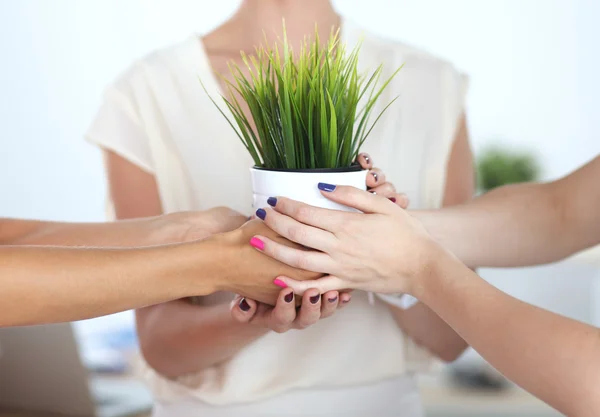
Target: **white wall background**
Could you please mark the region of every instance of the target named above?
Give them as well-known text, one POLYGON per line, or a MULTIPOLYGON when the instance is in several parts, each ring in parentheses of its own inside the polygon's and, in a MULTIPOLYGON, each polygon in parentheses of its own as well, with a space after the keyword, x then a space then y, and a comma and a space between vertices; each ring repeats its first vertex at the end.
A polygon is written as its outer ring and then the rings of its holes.
MULTIPOLYGON (((178 40, 194 32, 204 32, 215 26, 234 10, 239 1, 147 0, 0 0, 0 215, 78 221, 103 219, 105 187, 99 154, 81 139, 97 108, 103 87, 135 58, 155 48, 178 40)), ((593 0, 368 0, 341 0, 336 3, 341 12, 379 33, 417 45, 450 59, 471 76, 469 110, 472 139, 476 149, 493 140, 534 149, 540 156, 547 179, 562 175, 600 153, 600 61, 597 42, 600 37, 600 2, 593 0)), ((566 272, 559 266, 542 269, 543 273, 559 278, 539 281, 524 272, 497 280, 503 288, 521 297, 581 319, 590 316, 589 279, 560 280, 566 272)))

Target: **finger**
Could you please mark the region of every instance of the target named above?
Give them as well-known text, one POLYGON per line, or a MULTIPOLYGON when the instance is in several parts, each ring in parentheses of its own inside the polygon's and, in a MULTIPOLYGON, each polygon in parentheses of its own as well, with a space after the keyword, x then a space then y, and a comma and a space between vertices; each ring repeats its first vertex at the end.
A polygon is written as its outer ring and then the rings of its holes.
POLYGON ((384 173, 379 169, 377 168, 372 168, 367 175, 366 184, 368 188, 373 188, 386 183, 386 177, 384 173))
POLYGON ((248 323, 254 318, 257 311, 257 305, 256 301, 248 299, 238 295, 234 299, 231 304, 231 314, 234 319, 235 320, 241 323, 248 323))
POLYGON ((374 188, 371 188, 369 191, 385 197, 389 199, 391 197, 398 193, 396 193, 396 191, 395 186, 391 183, 387 182, 383 184, 374 188))
POLYGON ((344 222, 346 217, 346 213, 338 211, 315 207, 291 199, 280 197, 272 197, 268 199, 269 204, 278 212, 292 218, 298 222, 324 230, 331 231, 344 222))
POLYGON ((282 236, 301 245, 322 251, 326 251, 330 249, 336 240, 335 236, 331 233, 327 231, 301 223, 290 217, 280 213, 272 209, 257 209, 257 216, 263 220, 267 226, 282 236))
POLYGON ((330 291, 336 291, 347 288, 349 284, 334 276, 327 276, 315 280, 299 281, 283 276, 276 278, 281 281, 282 281, 298 295, 304 295, 307 290, 311 289, 315 289, 319 291, 319 293, 324 294, 330 291))
POLYGON ((315 272, 324 273, 330 273, 333 269, 333 263, 330 257, 326 253, 315 251, 298 249, 290 247, 274 241, 266 237, 257 235, 252 238, 250 243, 253 247, 274 259, 298 269, 315 272))
POLYGON ((296 311, 294 299, 294 291, 288 288, 281 291, 276 302, 276 304, 270 315, 269 327, 274 331, 278 333, 282 333, 288 331, 296 318, 296 311))
POLYGON ((373 166, 373 162, 369 154, 365 153, 360 153, 358 156, 356 161, 358 162, 363 169, 371 169, 373 166))
POLYGON ((349 293, 342 292, 341 294, 340 292, 340 300, 338 305, 338 309, 343 308, 347 305, 348 305, 352 297, 353 296, 349 293))
POLYGON ((304 293, 301 306, 294 324, 294 327, 298 329, 303 329, 316 323, 320 319, 321 311, 321 293, 315 289, 309 289, 304 293))
POLYGON ((407 209, 409 205, 409 199, 407 195, 405 194, 400 193, 396 193, 385 197, 387 197, 391 201, 403 209, 407 209))
MULTIPOLYGON (((354 187, 346 186, 337 186, 330 184, 319 183, 319 188, 323 196, 333 201, 349 207, 355 208, 365 213, 392 213, 391 208, 386 198, 369 192, 360 190, 354 187)), ((346 213, 349 215, 356 213, 346 213)))
POLYGON ((321 319, 326 318, 332 315, 336 311, 339 301, 339 295, 338 291, 330 291, 322 294, 321 305, 321 319))

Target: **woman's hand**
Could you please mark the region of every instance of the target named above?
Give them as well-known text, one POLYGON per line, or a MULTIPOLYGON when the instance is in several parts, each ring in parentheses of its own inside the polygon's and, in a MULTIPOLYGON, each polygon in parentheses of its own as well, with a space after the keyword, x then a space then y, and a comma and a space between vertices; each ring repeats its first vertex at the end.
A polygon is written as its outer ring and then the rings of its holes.
POLYGON ((287 288, 279 292, 275 307, 239 296, 234 299, 231 305, 232 317, 240 323, 247 323, 272 330, 278 333, 283 333, 292 329, 303 329, 315 323, 319 320, 331 316, 338 308, 342 308, 350 301, 351 295, 347 293, 338 293, 338 291, 329 291, 321 295, 318 289, 307 289, 301 299, 301 306, 297 309, 293 289, 287 288))
POLYGON ((229 270, 227 281, 222 284, 221 290, 229 291, 273 306, 279 298, 281 289, 273 285, 273 280, 280 275, 291 277, 297 280, 313 280, 323 275, 317 273, 299 270, 275 260, 253 249, 248 242, 257 243, 252 237, 256 235, 267 236, 271 242, 276 242, 281 245, 301 249, 300 246, 280 236, 259 220, 251 220, 238 229, 224 234, 216 235, 211 238, 219 242, 223 258, 222 262, 226 262, 229 270))
POLYGON ((383 171, 373 166, 373 159, 366 153, 360 153, 356 161, 364 169, 368 169, 369 171, 366 181, 367 190, 374 194, 381 195, 388 198, 393 202, 404 208, 408 206, 409 202, 406 195, 397 193, 394 185, 390 182, 386 182, 386 178, 383 171))
POLYGON ((406 293, 419 297, 419 281, 426 276, 436 255, 444 250, 433 241, 417 220, 387 198, 350 187, 340 186, 320 187, 334 191, 321 191, 326 198, 341 204, 358 209, 364 213, 350 213, 318 208, 284 198, 275 199, 273 209, 266 209, 265 223, 280 235, 301 245, 315 250, 300 250, 282 245, 261 234, 254 237, 262 243, 257 248, 272 257, 291 266, 329 275, 319 280, 299 282, 283 277, 278 278, 300 295, 309 288, 316 288, 322 293, 329 291, 350 288, 383 293, 406 293))
MULTIPOLYGON (((156 217, 150 219, 152 233, 148 234, 147 242, 142 243, 146 245, 152 245, 185 242, 202 239, 215 234, 228 232, 236 229, 242 226, 248 219, 247 217, 234 210, 227 207, 215 207, 207 210, 195 212, 193 211, 172 213, 156 217)), ((146 220, 132 220, 135 222, 143 222, 146 220)))

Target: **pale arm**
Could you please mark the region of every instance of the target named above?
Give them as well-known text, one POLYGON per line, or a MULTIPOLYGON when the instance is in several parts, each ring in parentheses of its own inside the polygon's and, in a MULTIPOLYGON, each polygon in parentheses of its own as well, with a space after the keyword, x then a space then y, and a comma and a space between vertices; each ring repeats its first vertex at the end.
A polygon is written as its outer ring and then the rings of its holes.
POLYGON ((558 261, 579 251, 600 243, 600 222, 597 217, 600 212, 600 156, 568 176, 554 182, 542 184, 527 184, 506 186, 490 192, 467 204, 438 211, 411 212, 441 244, 452 252, 467 265, 501 267, 527 266, 558 261))
POLYGON ((435 272, 426 277, 423 291, 417 295, 457 331, 464 339, 498 370, 525 389, 565 414, 573 417, 600 416, 600 329, 563 317, 520 301, 500 291, 486 282, 450 255, 440 255, 441 251, 432 255, 436 261, 435 272))
MULTIPOLYGON (((392 312, 396 321, 406 334, 412 338, 416 343, 424 347, 441 359, 448 362, 455 360, 467 347, 467 343, 442 319, 423 303, 419 303, 409 309, 405 310, 390 306, 392 312)), ((444 207, 460 204, 470 200, 474 192, 474 184, 473 161, 472 153, 470 148, 466 118, 462 116, 453 144, 447 167, 446 183, 443 203, 444 207)))

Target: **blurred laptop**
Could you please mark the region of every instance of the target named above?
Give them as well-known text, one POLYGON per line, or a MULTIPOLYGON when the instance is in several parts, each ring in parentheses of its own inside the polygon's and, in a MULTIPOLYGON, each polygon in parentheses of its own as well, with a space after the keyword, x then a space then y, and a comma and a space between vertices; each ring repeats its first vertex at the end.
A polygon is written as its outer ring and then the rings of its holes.
POLYGON ((142 414, 151 410, 152 404, 151 395, 141 382, 108 377, 92 376, 81 360, 72 324, 49 325, 0 329, 0 409, 35 412, 53 413, 61 415, 88 417, 122 417, 142 414))

